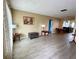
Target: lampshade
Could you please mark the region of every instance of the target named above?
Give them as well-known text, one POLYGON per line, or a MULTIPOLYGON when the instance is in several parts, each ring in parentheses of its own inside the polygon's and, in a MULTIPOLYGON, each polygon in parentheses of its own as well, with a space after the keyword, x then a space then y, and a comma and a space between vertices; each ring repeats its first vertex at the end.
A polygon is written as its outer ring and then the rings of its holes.
POLYGON ((12 28, 16 28, 16 24, 15 26, 13 23, 12 28))
POLYGON ((41 27, 45 27, 45 25, 41 25, 41 27))

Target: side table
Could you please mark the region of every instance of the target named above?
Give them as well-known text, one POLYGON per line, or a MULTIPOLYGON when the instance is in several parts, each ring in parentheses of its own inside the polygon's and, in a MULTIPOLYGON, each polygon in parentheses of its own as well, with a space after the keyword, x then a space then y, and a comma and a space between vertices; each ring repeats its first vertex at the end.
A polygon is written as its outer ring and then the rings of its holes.
POLYGON ((41 31, 41 35, 47 36, 49 33, 49 31, 41 31))
POLYGON ((23 34, 20 33, 17 33, 13 34, 13 41, 20 40, 21 39, 21 35, 23 34))

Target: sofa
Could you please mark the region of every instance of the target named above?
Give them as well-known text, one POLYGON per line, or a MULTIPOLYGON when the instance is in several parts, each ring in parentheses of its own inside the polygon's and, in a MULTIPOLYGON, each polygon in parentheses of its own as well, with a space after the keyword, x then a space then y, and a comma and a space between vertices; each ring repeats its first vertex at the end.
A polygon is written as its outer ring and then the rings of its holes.
POLYGON ((56 28, 56 32, 59 33, 72 33, 73 32, 73 28, 69 27, 63 27, 62 29, 58 28, 56 28))

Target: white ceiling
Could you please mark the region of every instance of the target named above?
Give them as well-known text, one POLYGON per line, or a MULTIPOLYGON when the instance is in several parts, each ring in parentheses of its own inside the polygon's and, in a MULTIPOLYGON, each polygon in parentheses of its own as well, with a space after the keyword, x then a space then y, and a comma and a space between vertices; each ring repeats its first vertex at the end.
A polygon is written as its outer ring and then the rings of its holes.
POLYGON ((75 16, 76 10, 76 0, 10 0, 10 4, 12 8, 24 11, 26 11, 39 14, 43 15, 52 16, 58 17, 65 16, 75 16), (67 9, 69 11, 61 12, 59 11, 63 9, 67 9))

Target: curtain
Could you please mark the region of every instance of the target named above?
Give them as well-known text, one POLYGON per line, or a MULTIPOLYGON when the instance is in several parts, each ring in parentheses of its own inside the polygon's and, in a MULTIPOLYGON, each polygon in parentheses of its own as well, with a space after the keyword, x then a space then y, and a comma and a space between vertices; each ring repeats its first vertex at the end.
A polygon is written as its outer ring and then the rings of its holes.
POLYGON ((7 7, 9 6, 7 5, 6 0, 3 0, 3 59, 12 59, 12 47, 11 47, 12 45, 11 44, 13 44, 11 43, 12 39, 10 38, 10 30, 9 30, 10 28, 9 28, 9 21, 7 16, 9 16, 7 15, 7 7), (6 7, 7 6, 7 7, 6 7))

